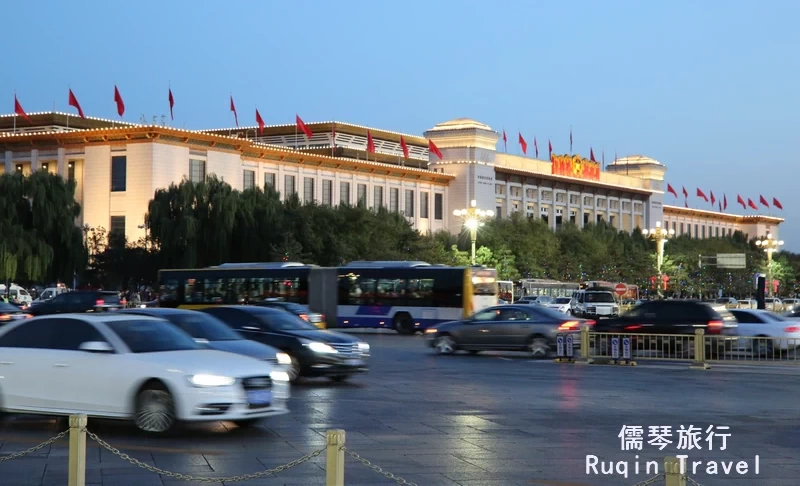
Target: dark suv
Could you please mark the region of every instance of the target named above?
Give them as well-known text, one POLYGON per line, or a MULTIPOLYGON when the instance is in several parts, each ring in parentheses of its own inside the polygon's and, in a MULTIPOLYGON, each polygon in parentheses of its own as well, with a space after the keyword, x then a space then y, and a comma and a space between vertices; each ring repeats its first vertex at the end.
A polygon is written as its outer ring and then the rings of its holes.
POLYGON ((47 301, 39 302, 35 303, 28 308, 27 312, 35 316, 68 313, 73 313, 96 312, 120 309, 124 307, 122 304, 118 293, 113 291, 76 291, 63 293, 47 301))

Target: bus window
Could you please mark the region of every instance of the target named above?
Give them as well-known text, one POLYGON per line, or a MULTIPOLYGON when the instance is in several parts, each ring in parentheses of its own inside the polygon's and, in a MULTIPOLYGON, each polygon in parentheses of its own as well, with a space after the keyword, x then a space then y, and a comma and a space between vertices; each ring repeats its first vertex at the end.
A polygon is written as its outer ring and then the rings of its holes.
POLYGON ((179 283, 177 279, 167 279, 160 284, 159 291, 159 305, 163 307, 174 307, 179 304, 177 291, 179 283))
POLYGON ((434 279, 409 279, 407 292, 408 298, 408 305, 417 306, 433 306, 434 279))
POLYGON ((375 301, 376 291, 376 279, 359 277, 351 286, 350 292, 351 302, 355 305, 373 305, 375 301))
POLYGON ((199 281, 195 279, 190 278, 186 280, 184 287, 184 301, 188 304, 199 304, 204 302, 203 287, 202 281, 199 281))
POLYGON ((303 303, 302 295, 299 278, 277 278, 273 280, 272 285, 271 297, 281 299, 290 302, 303 303))
POLYGON ((220 304, 224 303, 226 294, 226 280, 221 278, 206 278, 204 281, 204 296, 203 303, 216 304, 220 304))
POLYGON ((378 279, 376 286, 376 303, 384 305, 405 305, 406 281, 403 279, 378 279))
POLYGON ((250 303, 256 303, 261 302, 270 297, 271 279, 265 278, 250 278, 250 303))
POLYGON ((247 279, 243 278, 232 278, 228 280, 228 293, 229 297, 226 301, 231 304, 245 304, 249 302, 249 295, 247 283, 247 279))

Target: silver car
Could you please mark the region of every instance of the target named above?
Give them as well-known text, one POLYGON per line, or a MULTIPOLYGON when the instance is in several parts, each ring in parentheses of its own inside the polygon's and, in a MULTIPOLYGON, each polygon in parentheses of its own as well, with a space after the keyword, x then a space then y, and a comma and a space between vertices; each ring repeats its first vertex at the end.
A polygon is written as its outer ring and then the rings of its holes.
POLYGON ((451 354, 461 349, 473 353, 490 350, 505 351, 527 351, 536 359, 546 358, 556 347, 556 338, 558 334, 574 334, 573 347, 578 346, 581 321, 564 314, 545 307, 526 304, 509 304, 485 309, 464 320, 447 322, 428 328, 425 332, 426 343, 440 354, 451 354))

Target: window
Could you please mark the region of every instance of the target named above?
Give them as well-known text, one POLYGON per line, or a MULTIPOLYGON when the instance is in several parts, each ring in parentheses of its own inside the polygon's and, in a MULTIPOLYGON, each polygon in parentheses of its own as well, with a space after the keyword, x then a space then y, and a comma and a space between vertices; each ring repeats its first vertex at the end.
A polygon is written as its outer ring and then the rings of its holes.
MULTIPOLYGON (((389 209, 393 212, 399 212, 399 188, 390 188, 390 196, 389 209)), ((380 206, 376 202, 376 207, 380 206)))
POLYGON ((240 340, 243 338, 226 325, 218 321, 213 317, 202 312, 195 312, 193 313, 183 313, 167 315, 166 318, 185 332, 196 339, 204 339, 208 341, 233 341, 240 340))
POLYGON ((125 343, 132 353, 146 353, 204 349, 188 335, 171 324, 162 320, 148 319, 146 320, 122 320, 106 321, 107 326, 125 343))
POLYGON ((295 176, 291 175, 285 175, 284 180, 284 193, 285 199, 292 195, 296 193, 295 182, 295 176))
POLYGON ((177 307, 178 299, 178 280, 174 279, 166 279, 160 283, 158 297, 159 302, 161 307, 177 307))
POLYGON ((126 216, 110 216, 110 229, 109 233, 116 236, 123 239, 126 235, 126 216))
POLYGON ((203 284, 204 298, 202 302, 212 304, 222 304, 226 302, 226 290, 227 284, 226 279, 218 278, 205 278, 203 284))
POLYGON ((500 312, 497 308, 491 308, 479 312, 472 316, 472 320, 475 321, 483 321, 483 322, 496 320, 500 312))
POLYGON ((68 350, 79 351, 80 345, 86 342, 108 342, 95 327, 88 323, 77 319, 60 318, 52 320, 57 329, 55 339, 49 349, 68 350))
POLYGON ((357 187, 357 204, 360 205, 366 205, 367 191, 367 185, 365 184, 358 184, 357 187))
POLYGON ((75 179, 75 162, 71 160, 68 164, 68 180, 70 181, 74 181, 75 179))
POLYGON ((384 188, 381 186, 374 186, 374 196, 373 207, 376 209, 384 207, 384 188))
POLYGON ((304 179, 303 202, 308 204, 314 202, 314 178, 306 177, 304 179))
POLYGON ((429 192, 420 192, 420 218, 426 219, 429 217, 428 212, 429 214, 429 192))
POLYGON ((255 171, 251 170, 243 170, 243 190, 253 189, 255 186, 255 171))
POLYGON ((273 173, 269 173, 269 172, 264 174, 264 190, 268 187, 274 189, 276 189, 276 175, 273 173))
POLYGON ((324 179, 322 189, 322 204, 328 206, 332 206, 333 200, 333 196, 332 191, 333 181, 324 179))
POLYGON ((340 182, 340 204, 344 204, 349 205, 350 203, 350 182, 340 182))
POLYGON ((126 191, 127 161, 127 156, 113 156, 111 159, 111 192, 122 192, 126 191))
POLYGON ((414 212, 415 192, 412 190, 405 190, 405 217, 414 217, 414 212))
POLYGON ((443 220, 443 195, 439 193, 434 194, 434 219, 439 220, 443 220))
POLYGON ((26 348, 47 349, 54 342, 58 327, 55 319, 46 319, 44 320, 34 321, 28 322, 10 331, 0 338, 0 348, 4 347, 15 348, 26 348))
POLYGON ((190 163, 189 178, 190 182, 195 183, 200 183, 205 182, 206 178, 206 162, 202 160, 190 159, 190 163))

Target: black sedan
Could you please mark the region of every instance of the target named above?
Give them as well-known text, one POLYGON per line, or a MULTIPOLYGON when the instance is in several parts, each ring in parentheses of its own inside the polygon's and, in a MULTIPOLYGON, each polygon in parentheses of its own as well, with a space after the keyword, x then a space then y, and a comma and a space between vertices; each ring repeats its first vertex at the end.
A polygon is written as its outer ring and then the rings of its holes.
POLYGON ((249 339, 274 347, 288 354, 292 363, 289 370, 290 377, 293 381, 300 377, 328 377, 335 381, 343 381, 357 373, 368 371, 369 345, 346 334, 319 329, 300 318, 286 311, 258 306, 221 306, 208 308, 201 310, 220 320, 249 339))
POLYGON ((594 321, 580 321, 545 307, 526 304, 511 304, 491 307, 478 312, 468 319, 443 323, 427 329, 425 333, 427 344, 432 347, 440 354, 451 354, 458 350, 465 350, 474 353, 490 350, 507 351, 527 351, 535 358, 546 358, 556 346, 556 339, 558 334, 574 333, 574 346, 578 345, 580 325, 585 322, 590 324, 594 321))
POLYGON ((230 352, 270 362, 274 365, 287 366, 291 364, 289 356, 270 346, 250 340, 209 314, 195 311, 169 308, 137 308, 120 311, 120 313, 150 316, 165 319, 191 336, 199 343, 216 350, 230 352))

